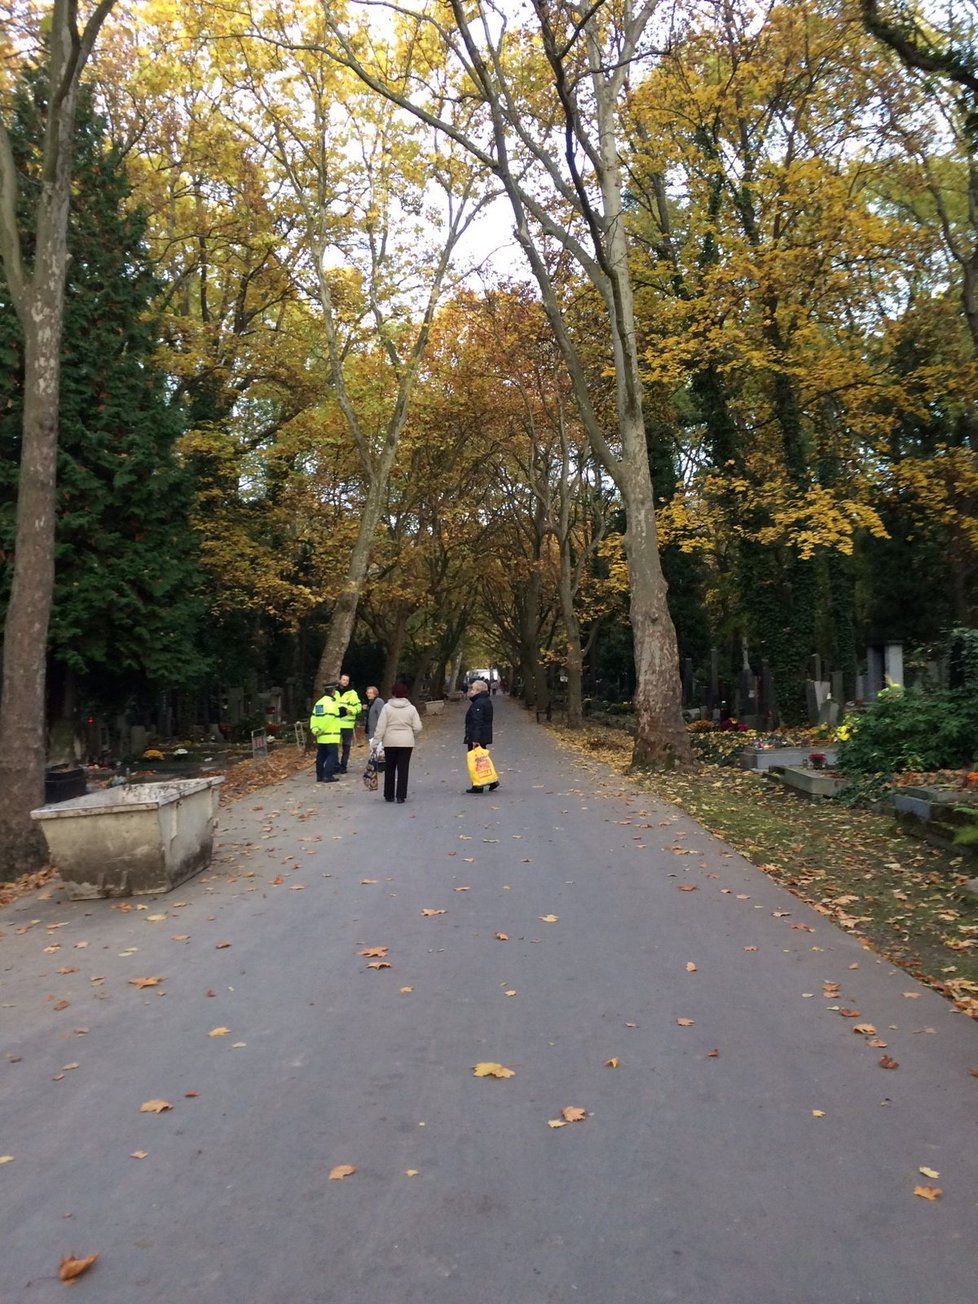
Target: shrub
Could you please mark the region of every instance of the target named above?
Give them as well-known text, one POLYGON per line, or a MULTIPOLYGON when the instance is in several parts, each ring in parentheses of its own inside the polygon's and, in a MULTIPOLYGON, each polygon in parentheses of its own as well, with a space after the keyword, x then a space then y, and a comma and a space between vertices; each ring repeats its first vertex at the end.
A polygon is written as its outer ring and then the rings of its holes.
POLYGON ((978 697, 961 689, 931 691, 887 689, 858 715, 848 720, 850 735, 840 746, 838 768, 848 775, 887 774, 909 770, 928 772, 941 769, 955 769, 971 765, 974 760, 978 730, 978 697))

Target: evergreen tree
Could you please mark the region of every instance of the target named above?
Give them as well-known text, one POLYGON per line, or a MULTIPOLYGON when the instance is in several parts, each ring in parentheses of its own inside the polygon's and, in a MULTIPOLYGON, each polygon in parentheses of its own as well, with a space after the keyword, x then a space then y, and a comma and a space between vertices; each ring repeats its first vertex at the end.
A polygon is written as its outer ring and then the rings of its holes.
MULTIPOLYGON (((63 340, 56 534, 56 580, 48 649, 54 667, 76 673, 89 688, 108 679, 123 698, 141 682, 158 687, 184 685, 200 677, 204 667, 194 647, 203 607, 199 594, 195 540, 188 526, 192 482, 175 454, 182 425, 180 410, 167 403, 166 377, 153 360, 156 339, 150 306, 158 289, 143 246, 144 220, 128 206, 129 189, 118 152, 113 149, 87 95, 80 102, 69 232, 70 255, 63 340)), ((0 549, 5 560, 10 558, 20 446, 23 378, 22 339, 6 288, 0 278, 0 549)), ((31 76, 20 90, 12 140, 23 183, 23 202, 30 203, 38 181, 39 97, 43 92, 41 80, 31 76)), ((8 600, 9 566, 0 575, 0 605, 8 600)))

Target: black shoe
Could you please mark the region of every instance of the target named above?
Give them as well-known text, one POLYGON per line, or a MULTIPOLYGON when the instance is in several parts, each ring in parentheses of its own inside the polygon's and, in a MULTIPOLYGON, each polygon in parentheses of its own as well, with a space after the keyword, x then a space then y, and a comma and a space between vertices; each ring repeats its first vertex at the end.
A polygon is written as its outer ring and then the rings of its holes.
POLYGON ((347 768, 338 768, 335 774, 341 775, 345 775, 347 772, 347 768))
POLYGON ((483 787, 470 787, 464 791, 470 794, 483 794, 483 787))
POLYGON ((406 797, 397 797, 396 800, 398 804, 402 804, 406 801, 406 797))
POLYGON ((489 791, 495 791, 499 786, 499 782, 498 781, 488 784, 489 791))
POLYGON ((384 800, 389 803, 393 803, 394 802, 394 798, 385 796, 384 800))
POLYGON ((334 777, 329 777, 318 781, 320 782, 327 783, 334 783, 339 781, 334 777))

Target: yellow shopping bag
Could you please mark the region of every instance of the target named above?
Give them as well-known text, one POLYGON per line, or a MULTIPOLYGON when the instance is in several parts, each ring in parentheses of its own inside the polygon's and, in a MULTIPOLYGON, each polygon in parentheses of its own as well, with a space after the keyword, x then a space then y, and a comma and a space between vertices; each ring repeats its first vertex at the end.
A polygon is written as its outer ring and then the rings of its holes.
POLYGON ((479 787, 498 782, 498 776, 489 753, 486 749, 481 746, 477 746, 467 753, 467 762, 471 786, 479 787))

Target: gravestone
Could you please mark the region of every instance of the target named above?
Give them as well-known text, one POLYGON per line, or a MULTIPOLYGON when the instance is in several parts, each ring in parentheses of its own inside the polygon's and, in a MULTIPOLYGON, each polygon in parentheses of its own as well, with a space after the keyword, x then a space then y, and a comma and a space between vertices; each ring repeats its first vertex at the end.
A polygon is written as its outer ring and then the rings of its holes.
POLYGON ((130 746, 129 750, 131 755, 140 756, 146 750, 148 738, 148 732, 144 725, 133 725, 130 729, 130 746))
POLYGON ((885 644, 883 651, 883 665, 885 680, 888 685, 899 686, 904 686, 903 643, 894 641, 885 644))
POLYGON ((830 681, 831 687, 831 696, 834 701, 841 706, 845 700, 844 675, 841 670, 831 671, 830 681))

